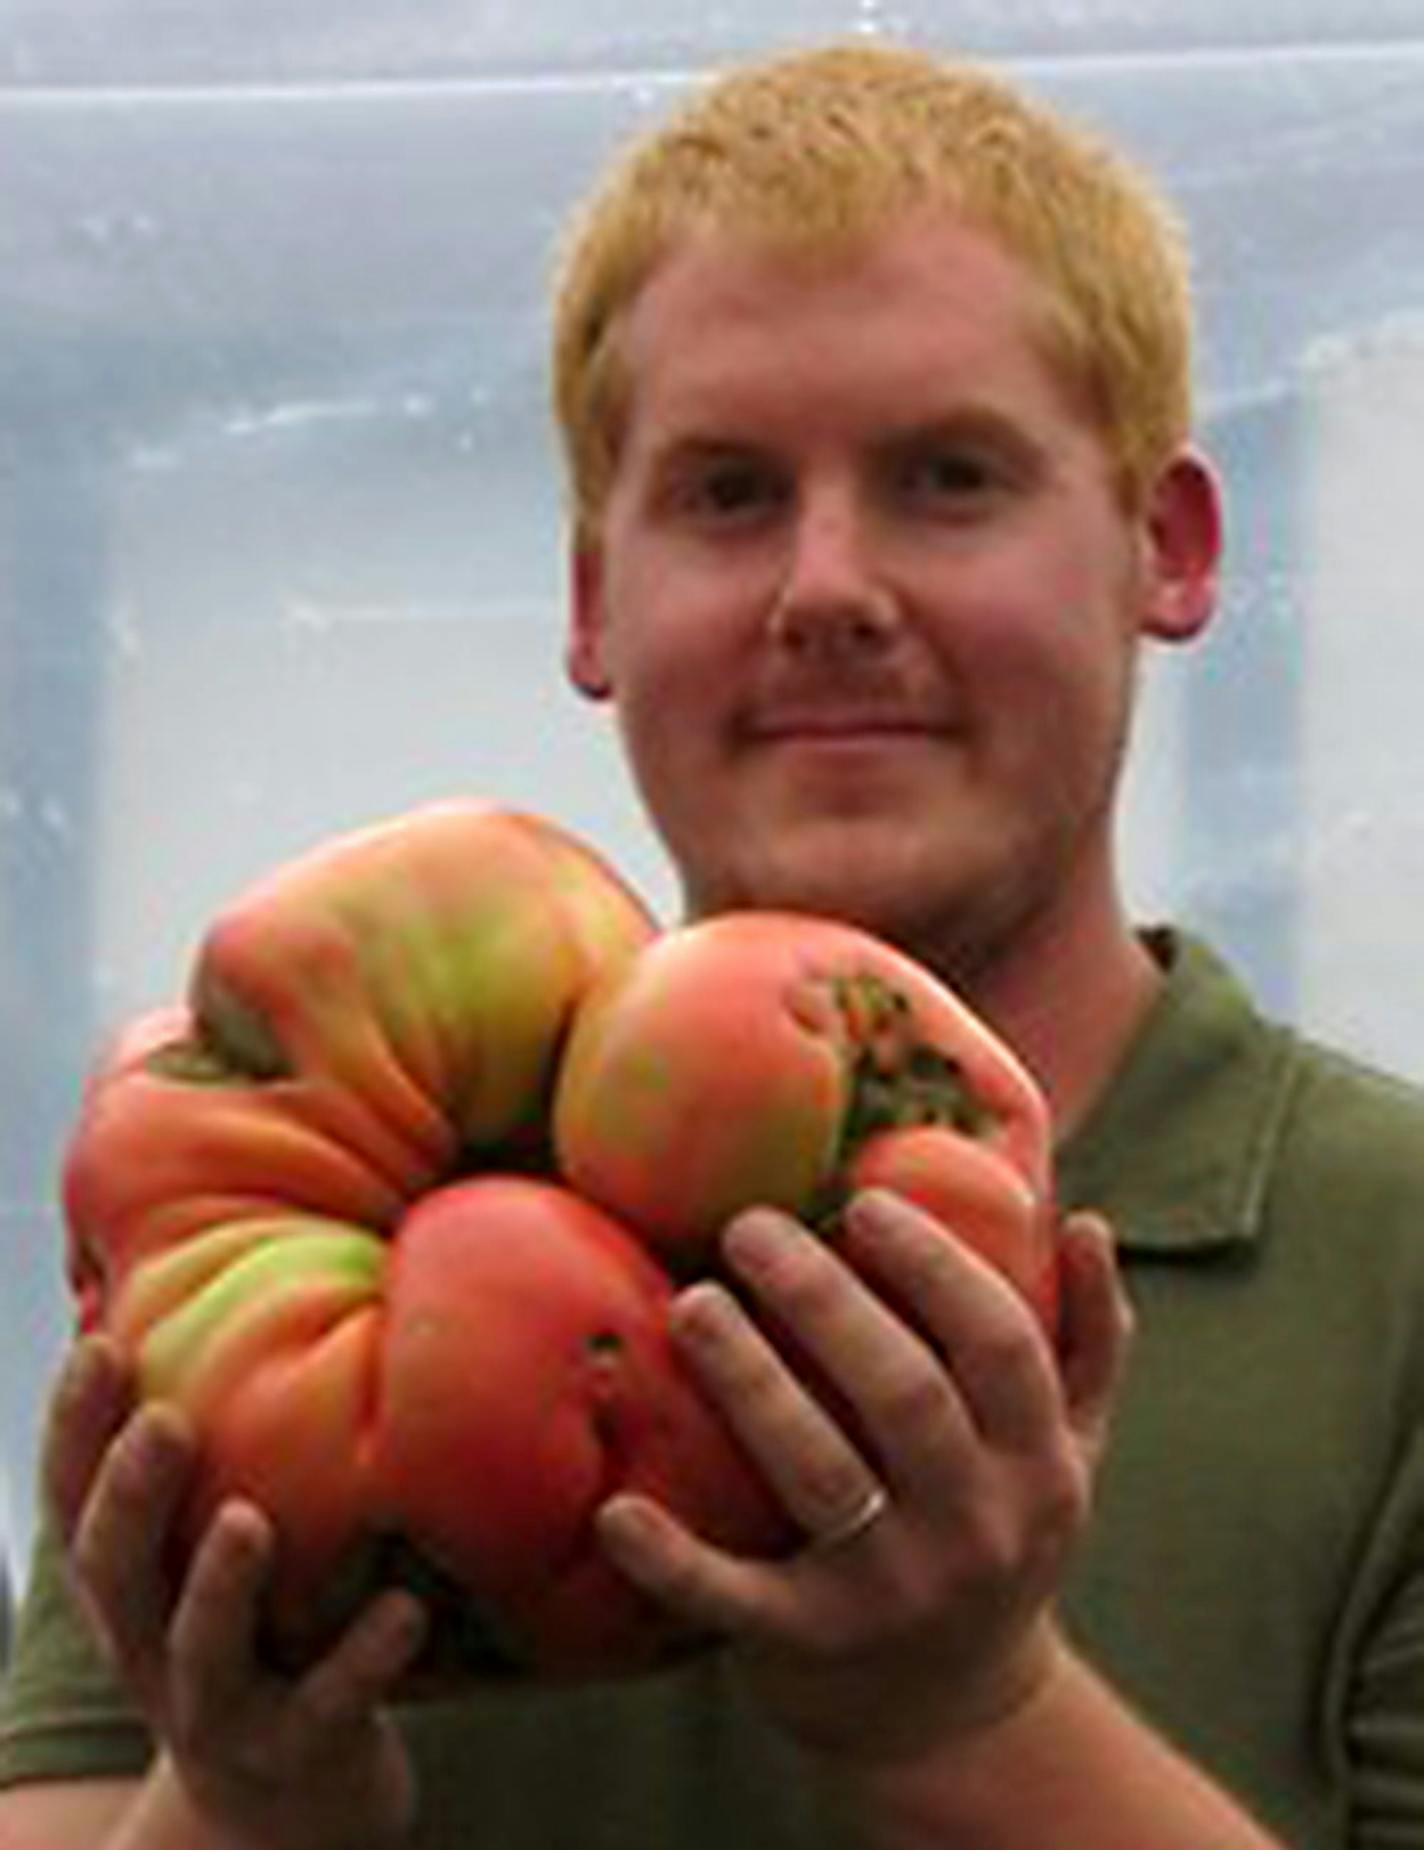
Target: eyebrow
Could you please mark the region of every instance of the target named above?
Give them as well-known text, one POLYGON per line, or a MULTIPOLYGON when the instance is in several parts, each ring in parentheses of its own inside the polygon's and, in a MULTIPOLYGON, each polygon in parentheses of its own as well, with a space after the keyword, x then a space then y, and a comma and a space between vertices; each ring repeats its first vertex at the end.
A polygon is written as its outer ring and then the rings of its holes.
MULTIPOLYGON (((1028 478, 1039 478, 1051 472, 1051 448, 1018 419, 985 400, 967 399, 889 425, 868 437, 869 452, 882 462, 895 461, 918 449, 938 444, 978 448, 1028 478)), ((781 437, 739 430, 734 422, 720 430, 710 417, 704 429, 694 426, 672 435, 647 454, 648 481, 653 484, 673 483, 682 475, 719 464, 781 465, 784 453, 781 437)))
POLYGON ((691 433, 671 440, 664 445, 649 452, 648 473, 653 480, 665 480, 684 472, 722 463, 734 464, 775 461, 778 451, 777 445, 749 437, 714 436, 691 433))
POLYGON ((971 403, 916 419, 888 433, 876 446, 896 451, 939 442, 982 446, 1027 462, 1043 459, 1047 447, 1020 423, 992 406, 979 403, 971 403))

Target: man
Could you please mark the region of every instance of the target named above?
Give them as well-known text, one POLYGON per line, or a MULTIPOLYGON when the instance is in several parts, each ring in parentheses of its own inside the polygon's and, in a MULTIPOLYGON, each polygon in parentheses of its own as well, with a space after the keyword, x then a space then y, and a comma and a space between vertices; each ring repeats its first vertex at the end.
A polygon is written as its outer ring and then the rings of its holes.
POLYGON ((1142 181, 1105 151, 984 75, 872 46, 805 55, 729 77, 620 164, 577 231, 559 303, 555 381, 576 498, 569 671, 585 695, 612 701, 638 784, 696 912, 789 905, 851 918, 901 943, 952 981, 1033 1067, 1055 1110, 1064 1203, 1105 1209, 1130 1272, 1141 1329, 1094 1487, 1126 1324, 1100 1221, 1076 1215, 1064 1233, 1065 1334, 1055 1356, 1014 1294, 905 1203, 867 1195, 834 1253, 780 1215, 753 1211, 725 1235, 746 1300, 698 1285, 676 1307, 675 1337, 809 1536, 805 1550, 780 1564, 730 1558, 639 1498, 612 1499, 599 1522, 614 1562, 658 1598, 725 1631, 731 1648, 671 1676, 560 1694, 498 1691, 396 1715, 379 1700, 419 1646, 420 1612, 400 1593, 380 1599, 330 1658, 294 1687, 254 1668, 250 1637, 272 1538, 259 1512, 236 1504, 220 1515, 175 1600, 158 1559, 188 1469, 188 1436, 162 1412, 130 1418, 126 1382, 104 1350, 80 1354, 58 1390, 47 1472, 82 1594, 119 1675, 92 1660, 48 1545, 33 1576, 5 1734, 0 1826, 50 1846, 625 1845, 1121 1846, 1394 1845, 1424 1838, 1424 1110, 1417 1098, 1262 1023, 1209 952, 1174 934, 1137 934, 1124 916, 1112 846, 1114 800, 1142 640, 1188 641, 1211 616, 1221 531, 1214 477, 1189 442, 1187 290, 1172 226, 1142 181), (764 1329, 790 1329, 854 1409, 857 1441, 803 1390, 764 1329))

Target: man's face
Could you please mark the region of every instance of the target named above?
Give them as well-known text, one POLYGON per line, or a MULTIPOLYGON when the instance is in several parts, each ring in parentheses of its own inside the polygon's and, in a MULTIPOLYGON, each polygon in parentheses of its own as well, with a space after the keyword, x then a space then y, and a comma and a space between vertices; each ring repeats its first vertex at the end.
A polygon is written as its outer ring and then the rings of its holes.
POLYGON ((1125 734, 1138 635, 1172 632, 1149 522, 1123 512, 1102 441, 1044 357, 1031 278, 989 238, 941 216, 900 223, 843 261, 813 265, 706 233, 677 247, 635 301, 621 336, 632 391, 625 440, 595 543, 577 557, 570 672, 584 690, 613 697, 638 787, 681 873, 690 911, 782 905, 840 914, 897 939, 948 969, 969 968, 1034 922, 1102 901, 1111 884, 1110 806, 1125 734))

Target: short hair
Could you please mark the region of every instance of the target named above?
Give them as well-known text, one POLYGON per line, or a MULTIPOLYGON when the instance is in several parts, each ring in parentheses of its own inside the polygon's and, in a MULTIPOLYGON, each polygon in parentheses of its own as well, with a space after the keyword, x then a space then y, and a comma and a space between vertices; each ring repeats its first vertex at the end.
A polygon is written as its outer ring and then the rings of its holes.
POLYGON ((941 206, 999 241, 1042 284, 1048 308, 1047 354, 1101 429, 1124 501, 1135 506, 1190 429, 1192 313, 1186 244, 1177 216, 1140 167, 1082 127, 982 67, 880 42, 859 42, 800 51, 727 71, 622 153, 571 224, 554 295, 553 396, 577 522, 585 531, 596 524, 617 462, 632 387, 620 357, 619 325, 661 259, 693 230, 709 228, 811 253, 851 250, 896 213, 941 206))

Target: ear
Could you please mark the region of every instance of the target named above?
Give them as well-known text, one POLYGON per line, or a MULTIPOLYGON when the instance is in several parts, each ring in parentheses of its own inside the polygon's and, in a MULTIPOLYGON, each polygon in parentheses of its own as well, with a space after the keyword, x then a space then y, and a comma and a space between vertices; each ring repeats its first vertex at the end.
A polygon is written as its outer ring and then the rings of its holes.
POLYGON ((1168 642, 1186 642, 1204 630, 1216 608, 1223 537, 1222 495, 1218 479, 1210 463, 1197 451, 1188 447, 1173 455, 1150 490, 1144 517, 1146 576, 1142 621, 1143 634, 1168 642))
POLYGON ((592 540, 576 539, 571 547, 569 572, 570 608, 564 667, 573 686, 591 700, 605 700, 612 695, 612 683, 605 661, 605 622, 603 592, 603 559, 601 549, 592 540))

